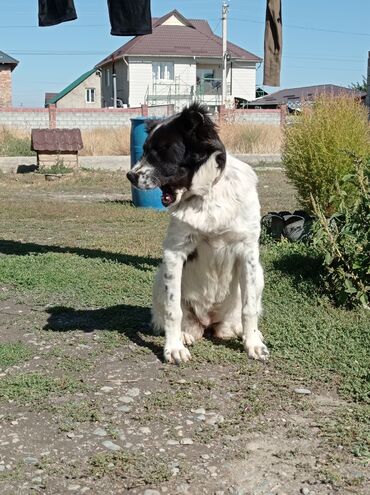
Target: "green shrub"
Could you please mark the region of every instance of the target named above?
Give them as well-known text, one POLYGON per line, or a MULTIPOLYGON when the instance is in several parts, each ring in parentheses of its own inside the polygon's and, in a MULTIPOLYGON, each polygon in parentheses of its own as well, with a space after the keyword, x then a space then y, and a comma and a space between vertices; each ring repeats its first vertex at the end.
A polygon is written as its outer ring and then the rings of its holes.
POLYGON ((335 202, 338 202, 338 211, 328 220, 319 204, 313 200, 315 214, 318 218, 315 235, 314 242, 323 256, 325 271, 325 282, 337 303, 349 306, 361 304, 365 307, 369 307, 370 297, 370 186, 370 160, 355 160, 355 170, 353 174, 349 174, 343 177, 338 187, 335 202), (346 194, 349 185, 351 190, 351 195, 346 194))
MULTIPOLYGON (((353 172, 353 162, 350 156, 351 152, 362 159, 370 154, 370 136, 368 118, 368 110, 357 99, 343 95, 338 96, 326 95, 318 98, 314 104, 304 106, 302 114, 296 120, 294 124, 286 127, 285 132, 282 153, 282 157, 288 177, 296 187, 299 199, 303 207, 312 212, 313 208, 312 197, 325 214, 330 215, 338 206, 337 196, 333 195, 336 182, 349 173, 353 172)), ((344 188, 352 184, 343 184, 344 188)))
POLYGON ((24 133, 14 132, 4 127, 0 129, 0 156, 31 156, 35 155, 35 151, 31 151, 31 141, 30 137, 25 135, 24 133))

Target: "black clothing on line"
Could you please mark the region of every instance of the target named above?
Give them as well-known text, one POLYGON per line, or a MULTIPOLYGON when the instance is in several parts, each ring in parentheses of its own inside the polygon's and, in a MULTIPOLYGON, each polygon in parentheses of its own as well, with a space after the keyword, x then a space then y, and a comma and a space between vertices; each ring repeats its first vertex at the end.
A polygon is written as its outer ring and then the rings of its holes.
MULTIPOLYGON (((133 36, 149 34, 152 32, 150 0, 107 0, 111 27, 111 34, 121 36, 133 36)), ((77 16, 74 4, 74 0, 39 0, 39 26, 52 26, 63 22, 77 19, 77 16)))

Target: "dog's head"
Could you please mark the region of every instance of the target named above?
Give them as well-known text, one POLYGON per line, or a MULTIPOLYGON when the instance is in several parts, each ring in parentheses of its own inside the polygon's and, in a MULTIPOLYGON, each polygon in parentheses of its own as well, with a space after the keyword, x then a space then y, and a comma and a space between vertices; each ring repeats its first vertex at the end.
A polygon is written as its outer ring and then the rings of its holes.
POLYGON ((161 121, 149 120, 147 126, 148 136, 144 144, 142 159, 128 172, 127 177, 136 188, 143 189, 152 189, 158 187, 162 189, 162 202, 165 207, 177 204, 180 200, 183 193, 193 189, 196 174, 202 166, 208 161, 210 157, 214 156, 214 166, 217 170, 217 174, 222 173, 226 160, 225 149, 217 133, 216 126, 207 114, 206 109, 198 104, 192 104, 180 113, 161 121))

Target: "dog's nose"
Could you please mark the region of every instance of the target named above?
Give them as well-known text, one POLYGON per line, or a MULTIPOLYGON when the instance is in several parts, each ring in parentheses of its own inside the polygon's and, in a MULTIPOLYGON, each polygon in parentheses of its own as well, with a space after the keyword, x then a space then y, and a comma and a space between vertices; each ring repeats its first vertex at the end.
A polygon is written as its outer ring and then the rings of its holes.
POLYGON ((128 179, 131 183, 135 183, 136 181, 136 174, 130 170, 131 171, 128 171, 126 175, 128 179))

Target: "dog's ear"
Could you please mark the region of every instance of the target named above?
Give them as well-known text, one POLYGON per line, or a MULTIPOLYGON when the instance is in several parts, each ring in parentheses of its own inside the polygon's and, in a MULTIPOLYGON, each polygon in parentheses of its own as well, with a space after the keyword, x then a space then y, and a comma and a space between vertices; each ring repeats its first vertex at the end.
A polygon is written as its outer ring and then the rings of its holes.
POLYGON ((210 119, 208 117, 206 108, 198 103, 194 103, 188 107, 184 108, 180 115, 180 118, 186 130, 190 132, 196 129, 197 127, 206 123, 208 124, 210 119))
POLYGON ((149 118, 145 123, 145 127, 148 134, 160 123, 160 120, 149 118))

